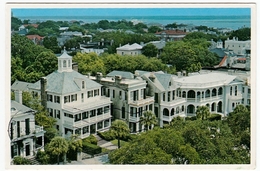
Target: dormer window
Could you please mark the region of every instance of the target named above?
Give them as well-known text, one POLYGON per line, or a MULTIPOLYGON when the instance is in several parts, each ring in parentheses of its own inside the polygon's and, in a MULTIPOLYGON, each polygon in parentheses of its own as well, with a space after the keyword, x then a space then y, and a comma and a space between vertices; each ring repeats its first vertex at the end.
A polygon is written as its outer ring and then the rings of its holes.
POLYGON ((85 84, 83 80, 82 82, 82 88, 83 90, 85 88, 85 84))

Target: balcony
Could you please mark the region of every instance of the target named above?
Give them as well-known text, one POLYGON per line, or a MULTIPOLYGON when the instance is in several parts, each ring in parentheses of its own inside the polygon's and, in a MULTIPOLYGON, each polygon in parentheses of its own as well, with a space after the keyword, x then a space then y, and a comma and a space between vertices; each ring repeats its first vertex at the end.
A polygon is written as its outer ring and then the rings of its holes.
POLYGON ((141 106, 152 104, 154 103, 154 97, 151 97, 147 96, 146 99, 142 99, 134 101, 130 101, 129 103, 130 105, 138 107, 141 106))
POLYGON ((184 98, 178 98, 174 100, 167 102, 169 101, 161 101, 161 105, 165 107, 173 107, 186 103, 186 99, 184 98))
POLYGON ((140 118, 139 116, 129 116, 129 122, 139 122, 140 118))
POLYGON ((91 117, 85 118, 87 119, 82 119, 78 121, 76 121, 75 123, 74 118, 72 118, 64 117, 64 125, 66 125, 70 127, 82 127, 88 125, 90 125, 94 123, 100 122, 100 121, 108 119, 112 117, 110 114, 110 112, 107 113, 103 113, 102 115, 98 115, 91 117))

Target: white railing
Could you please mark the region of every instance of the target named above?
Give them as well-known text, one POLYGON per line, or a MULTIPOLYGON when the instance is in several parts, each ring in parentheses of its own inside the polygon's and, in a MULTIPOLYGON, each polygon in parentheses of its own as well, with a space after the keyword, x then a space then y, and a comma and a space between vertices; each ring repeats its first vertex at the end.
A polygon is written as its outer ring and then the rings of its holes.
POLYGON ((38 133, 40 133, 44 131, 43 129, 43 126, 41 126, 35 125, 35 131, 36 135, 38 133))
POLYGON ((141 117, 136 116, 138 117, 133 116, 129 116, 129 122, 139 122, 140 118, 141 117))
POLYGON ((229 95, 229 99, 234 100, 242 99, 242 97, 243 99, 242 94, 237 94, 237 96, 233 95, 229 95))

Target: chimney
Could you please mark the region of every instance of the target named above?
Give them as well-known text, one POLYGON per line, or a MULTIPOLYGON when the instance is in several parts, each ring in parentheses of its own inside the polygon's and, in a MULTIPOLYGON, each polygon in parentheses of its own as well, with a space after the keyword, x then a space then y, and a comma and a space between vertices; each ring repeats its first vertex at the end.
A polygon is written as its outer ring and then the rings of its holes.
POLYGON ((100 82, 102 77, 102 73, 98 72, 97 71, 96 77, 96 81, 99 82, 100 82))
POLYGON ((46 77, 42 77, 40 81, 41 85, 41 102, 44 108, 46 109, 47 107, 47 92, 46 94, 47 81, 46 77))
POLYGON ((75 61, 75 63, 72 63, 72 69, 77 72, 78 72, 78 65, 75 61))
POLYGON ((135 78, 139 76, 139 73, 136 71, 135 70, 134 77, 135 78))
POLYGON ((187 76, 187 74, 185 70, 183 70, 182 73, 183 76, 187 76))
POLYGON ((119 75, 116 75, 115 78, 115 84, 120 84, 120 82, 122 79, 123 78, 119 75))
POLYGON ((155 79, 155 77, 154 72, 151 72, 149 78, 153 83, 155 79))
POLYGON ((178 79, 179 78, 181 78, 181 72, 177 72, 178 79))
POLYGON ((91 75, 90 73, 87 74, 88 76, 89 79, 91 75))
POLYGON ((235 39, 237 38, 233 37, 233 41, 237 40, 235 39))
POLYGON ((15 90, 14 94, 15 92, 15 101, 21 104, 22 104, 22 91, 20 90, 15 90))

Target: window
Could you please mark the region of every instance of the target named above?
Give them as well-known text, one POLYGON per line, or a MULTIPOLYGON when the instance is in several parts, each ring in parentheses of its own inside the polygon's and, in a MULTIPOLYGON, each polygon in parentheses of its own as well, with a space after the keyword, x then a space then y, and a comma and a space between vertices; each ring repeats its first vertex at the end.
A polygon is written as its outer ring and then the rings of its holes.
POLYGON ((81 135, 81 128, 79 128, 75 130, 75 134, 80 135, 81 135))
POLYGON ((242 104, 244 104, 244 98, 242 98, 242 104))
POLYGON ((74 118, 72 114, 64 113, 64 115, 65 117, 74 118))
POLYGON ((104 109, 104 113, 108 113, 109 111, 109 106, 106 106, 104 109))
POLYGON ((125 92, 125 100, 127 100, 127 92, 125 92))
POLYGON ((63 60, 63 67, 67 67, 66 64, 66 60, 63 60))
POLYGON ((76 114, 74 120, 76 122, 81 120, 81 112, 80 114, 76 114))
POLYGON ((113 90, 113 98, 115 98, 115 90, 113 90))
POLYGON ((85 87, 85 83, 86 82, 82 81, 82 89, 86 88, 85 87))
POLYGON ((25 129, 26 135, 29 135, 30 133, 30 119, 28 118, 26 119, 25 120, 25 129))
POLYGON ((75 95, 71 95, 71 102, 76 101, 77 101, 77 94, 73 94, 75 95))
POLYGON ((88 91, 88 98, 93 97, 93 91, 88 91))
POLYGON ((237 96, 237 86, 235 86, 235 96, 237 96))
POLYGON ((94 91, 94 96, 98 96, 99 94, 99 89, 95 90, 94 91))
POLYGON ((96 110, 91 110, 90 113, 90 117, 92 117, 96 116, 96 110))
POLYGON ((232 109, 236 108, 235 107, 235 103, 232 103, 232 109))
POLYGON ((172 94, 172 100, 176 99, 175 98, 175 91, 173 89, 172 94))
POLYGON ((158 104, 159 99, 158 98, 158 93, 155 93, 154 99, 156 104, 157 102, 158 104))
POLYGON ((165 101, 165 93, 163 93, 163 101, 165 101))
POLYGON ((122 91, 119 91, 119 97, 121 100, 122 96, 122 91))
POLYGON ((242 90, 242 93, 244 93, 245 88, 243 86, 242 90))
POLYGON ((232 95, 232 87, 230 87, 230 95, 232 95))
POLYGON ((68 67, 70 67, 71 66, 70 61, 69 59, 68 61, 68 67))
POLYGON ((56 103, 60 103, 60 96, 54 96, 54 102, 56 103))
POLYGON ((99 122, 97 124, 97 129, 102 129, 103 127, 103 121, 99 122))
POLYGON ((60 118, 60 110, 56 110, 56 116, 59 120, 60 118))
POLYGON ((53 109, 49 108, 49 114, 52 118, 53 116, 53 109))
POLYGON ((82 119, 87 119, 88 117, 88 112, 83 112, 82 115, 82 119))
POLYGON ((107 97, 110 97, 110 89, 107 89, 107 97))
POLYGON ((125 107, 122 107, 122 117, 124 120, 125 116, 125 107))
POLYGON ((64 96, 64 103, 66 103, 70 102, 70 96, 64 96))
POLYGON ((82 93, 81 96, 81 101, 84 102, 84 93, 82 93))
POLYGON ((48 101, 52 102, 53 101, 52 96, 53 95, 48 94, 47 97, 48 101))
POLYGON ((102 115, 103 113, 103 108, 98 108, 97 113, 97 115, 102 115))
POLYGON ((248 94, 251 94, 251 90, 252 89, 248 88, 248 94))
POLYGON ((109 125, 109 120, 105 120, 104 123, 104 127, 108 127, 109 125))
POLYGON ((171 92, 168 92, 168 102, 171 100, 170 97, 171 92))
POLYGON ((247 102, 248 105, 250 105, 250 99, 248 99, 247 102))
POLYGON ((85 126, 87 127, 83 127, 83 134, 89 133, 89 126, 85 126))
POLYGON ((56 128, 59 132, 59 125, 56 125, 56 128))

